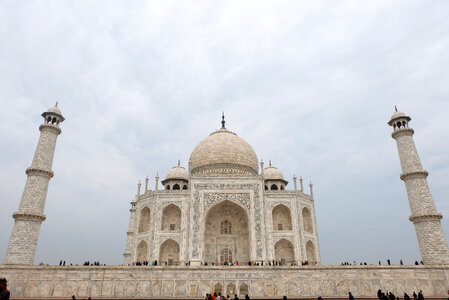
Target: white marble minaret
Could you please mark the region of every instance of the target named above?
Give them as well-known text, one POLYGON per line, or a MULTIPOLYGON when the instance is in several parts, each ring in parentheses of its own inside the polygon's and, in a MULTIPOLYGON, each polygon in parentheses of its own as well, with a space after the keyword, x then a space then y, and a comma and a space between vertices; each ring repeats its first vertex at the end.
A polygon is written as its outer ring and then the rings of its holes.
POLYGON ((396 140, 402 171, 400 178, 405 182, 411 212, 410 221, 414 223, 422 259, 425 264, 449 264, 449 249, 440 222, 442 215, 437 211, 426 180, 428 172, 423 169, 415 146, 413 138, 414 130, 409 127, 408 122, 412 119, 403 113, 396 110, 388 124, 393 127, 392 137, 396 140))
POLYGON ((41 223, 45 220, 44 209, 47 193, 49 180, 53 177, 52 166, 57 137, 62 132, 58 125, 65 120, 56 104, 56 106, 43 113, 44 123, 38 128, 41 132, 39 140, 31 166, 25 170, 28 176, 18 211, 12 215, 15 221, 5 259, 3 264, 24 264, 29 265, 33 264, 38 240, 41 223))

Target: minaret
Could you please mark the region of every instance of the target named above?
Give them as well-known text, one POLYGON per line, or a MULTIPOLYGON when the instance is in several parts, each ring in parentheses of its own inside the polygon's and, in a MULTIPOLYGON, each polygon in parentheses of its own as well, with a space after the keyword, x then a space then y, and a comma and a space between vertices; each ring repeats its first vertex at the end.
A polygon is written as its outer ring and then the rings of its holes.
POLYGON ((135 229, 136 221, 136 206, 138 197, 137 197, 131 201, 130 216, 129 226, 127 234, 126 246, 124 256, 124 264, 129 266, 132 262, 132 246, 134 242, 134 238, 136 233, 136 227, 135 229))
POLYGON ((20 264, 33 265, 41 223, 45 220, 44 209, 47 193, 49 180, 53 177, 52 165, 57 138, 61 131, 59 124, 65 120, 56 104, 55 107, 50 108, 48 111, 43 113, 44 122, 39 128, 41 133, 31 166, 26 169, 27 179, 20 203, 18 211, 13 214, 14 221, 15 220, 8 247, 5 259, 3 264, 20 264))
POLYGON ((405 182, 411 212, 410 221, 414 223, 422 259, 425 264, 449 264, 449 249, 440 222, 442 215, 436 211, 436 208, 427 183, 426 179, 428 172, 423 169, 415 146, 413 138, 414 130, 410 128, 408 124, 411 118, 396 110, 388 124, 393 127, 392 137, 396 140, 402 171, 400 178, 405 182))

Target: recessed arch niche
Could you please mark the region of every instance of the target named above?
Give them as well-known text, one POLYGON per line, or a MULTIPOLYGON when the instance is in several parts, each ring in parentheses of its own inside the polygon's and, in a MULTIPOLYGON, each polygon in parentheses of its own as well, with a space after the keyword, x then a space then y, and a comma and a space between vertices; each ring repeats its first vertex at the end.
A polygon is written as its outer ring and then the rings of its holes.
POLYGON ((235 203, 228 200, 224 200, 216 204, 208 210, 205 220, 204 247, 203 256, 203 260, 209 264, 213 263, 220 264, 225 263, 222 260, 229 256, 221 255, 224 253, 232 253, 232 262, 239 261, 239 264, 246 263, 250 260, 250 236, 248 216, 244 208, 235 203), (232 228, 231 232, 227 230, 222 231, 222 224, 227 224, 228 228, 232 228))
POLYGON ((278 241, 275 245, 275 259, 276 261, 280 261, 283 263, 290 264, 294 262, 294 247, 292 243, 288 240, 283 238, 278 241))
POLYGON ((174 204, 170 204, 164 208, 162 214, 161 230, 180 230, 181 224, 181 212, 180 208, 176 205, 174 204))
POLYGON ((172 239, 168 239, 161 244, 160 249, 159 256, 159 260, 161 265, 177 265, 179 264, 179 260, 180 248, 178 243, 172 239))
POLYGON ((292 230, 292 225, 290 209, 286 206, 282 204, 278 204, 278 205, 274 207, 272 211, 272 215, 273 229, 276 230, 292 230))

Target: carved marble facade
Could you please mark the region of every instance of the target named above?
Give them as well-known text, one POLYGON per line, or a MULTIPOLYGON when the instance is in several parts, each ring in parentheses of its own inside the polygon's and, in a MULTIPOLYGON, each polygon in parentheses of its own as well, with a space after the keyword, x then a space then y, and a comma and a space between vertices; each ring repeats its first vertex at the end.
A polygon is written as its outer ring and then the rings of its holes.
POLYGON ((221 265, 232 262, 247 265, 249 261, 261 264, 275 261, 284 265, 299 265, 306 260, 313 264, 320 264, 320 255, 315 214, 313 193, 305 194, 302 184, 297 188, 296 179, 293 190, 287 190, 288 183, 278 169, 270 165, 264 169, 262 161, 260 171, 257 157, 249 144, 235 134, 222 127, 200 143, 194 150, 190 158, 188 171, 179 164, 173 167, 162 182, 163 188, 159 187, 157 177, 154 191, 148 188, 148 177, 145 183, 145 191, 141 193, 139 183, 138 193, 131 203, 130 219, 124 264, 129 265, 138 262, 147 261, 151 263, 157 261, 158 265, 183 265, 189 262, 193 265, 221 265))
POLYGON ((444 266, 292 266, 237 267, 221 266, 196 268, 176 267, 154 267, 148 268, 123 266, 87 267, 6 266, 0 264, 0 273, 7 278, 12 295, 17 298, 47 299, 52 298, 58 299, 69 298, 74 295, 78 298, 102 298, 106 299, 117 298, 121 299, 130 298, 190 298, 197 299, 204 298, 205 293, 218 292, 232 295, 236 292, 242 300, 245 294, 259 298, 280 298, 285 295, 289 298, 346 297, 349 290, 356 298, 372 298, 379 289, 392 292, 397 295, 410 294, 422 290, 425 296, 442 299, 446 297, 449 289, 449 268, 444 266))

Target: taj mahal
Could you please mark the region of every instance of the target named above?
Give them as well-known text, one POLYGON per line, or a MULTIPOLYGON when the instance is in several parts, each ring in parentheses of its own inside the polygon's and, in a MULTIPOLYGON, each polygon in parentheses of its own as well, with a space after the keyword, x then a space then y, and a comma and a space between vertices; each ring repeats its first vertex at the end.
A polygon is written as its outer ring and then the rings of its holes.
POLYGON ((280 170, 270 164, 265 168, 250 145, 236 134, 226 129, 223 115, 221 128, 212 133, 195 147, 190 157, 188 170, 178 164, 169 171, 162 183, 164 190, 159 190, 157 177, 155 190, 148 190, 148 177, 145 181, 145 192, 141 195, 139 186, 137 196, 131 203, 131 212, 124 263, 128 264, 145 261, 157 261, 164 265, 183 264, 187 262, 191 265, 221 265, 231 263, 247 264, 251 262, 261 265, 274 263, 292 265, 307 261, 312 264, 320 264, 320 257, 312 187, 310 183, 310 193, 306 194, 303 188, 303 181, 300 177, 300 188, 297 187, 297 178, 294 178, 294 190, 286 190, 288 183, 280 170))
POLYGON ((161 182, 157 176, 151 190, 149 177, 145 179, 144 186, 139 182, 136 195, 131 202, 123 266, 35 266, 34 261, 41 224, 46 218, 44 211, 49 182, 54 175, 52 168, 57 138, 62 131, 61 124, 66 120, 57 105, 42 113, 43 123, 39 126, 40 138, 30 167, 26 169, 27 180, 17 211, 13 213, 14 224, 5 258, 0 268, 0 277, 6 277, 13 296, 23 298, 95 297, 105 299, 120 299, 157 297, 161 299, 182 298, 201 299, 207 293, 216 292, 269 299, 279 298, 344 297, 350 292, 357 297, 373 297, 378 289, 391 291, 398 295, 422 290, 425 295, 441 298, 446 297, 449 290, 449 250, 440 222, 442 216, 437 210, 426 179, 429 173, 422 167, 413 138, 414 131, 409 125, 412 118, 396 110, 387 123, 392 129, 391 137, 396 141, 402 173, 399 178, 405 183, 411 214, 409 218, 415 228, 423 265, 378 266, 374 265, 330 266, 322 265, 321 260, 312 183, 306 191, 302 178, 293 177, 293 182, 289 184, 282 172, 269 161, 266 167, 249 143, 227 128, 223 114, 220 127, 194 147, 186 168, 180 162, 169 171, 161 182))

